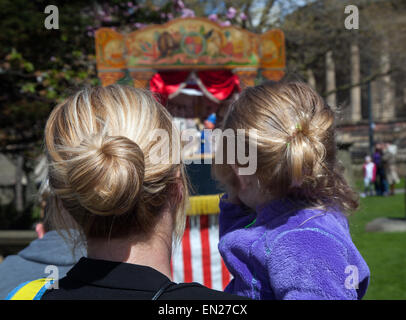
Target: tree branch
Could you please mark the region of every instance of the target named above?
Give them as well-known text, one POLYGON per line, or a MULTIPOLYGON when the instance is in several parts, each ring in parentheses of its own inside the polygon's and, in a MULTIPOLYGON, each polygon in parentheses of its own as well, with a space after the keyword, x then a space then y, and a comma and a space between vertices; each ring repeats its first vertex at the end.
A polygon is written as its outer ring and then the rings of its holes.
POLYGON ((247 18, 247 19, 248 25, 249 23, 248 29, 252 30, 253 29, 252 18, 250 11, 251 8, 254 1, 255 0, 252 0, 248 2, 244 9, 244 12, 247 18))
POLYGON ((377 72, 367 77, 366 77, 361 81, 357 83, 353 84, 351 84, 351 83, 340 86, 334 90, 329 91, 323 94, 322 93, 323 97, 327 97, 331 94, 336 93, 340 91, 348 90, 352 88, 365 85, 373 81, 385 76, 389 75, 398 69, 393 68, 386 72, 377 72))
POLYGON ((256 29, 257 29, 257 32, 259 32, 261 31, 261 27, 264 25, 268 17, 269 13, 273 6, 276 1, 277 0, 269 0, 266 5, 261 14, 260 21, 256 29))

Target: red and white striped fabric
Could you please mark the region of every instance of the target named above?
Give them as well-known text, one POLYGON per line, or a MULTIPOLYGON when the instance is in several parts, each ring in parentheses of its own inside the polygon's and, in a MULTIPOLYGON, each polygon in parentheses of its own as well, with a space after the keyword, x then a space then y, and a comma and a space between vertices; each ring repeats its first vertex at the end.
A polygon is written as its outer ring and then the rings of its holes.
POLYGON ((219 231, 218 214, 207 215, 187 216, 186 227, 181 243, 175 246, 172 258, 172 277, 174 282, 197 282, 202 284, 207 287, 218 290, 223 290, 232 278, 224 263, 218 251, 219 231))

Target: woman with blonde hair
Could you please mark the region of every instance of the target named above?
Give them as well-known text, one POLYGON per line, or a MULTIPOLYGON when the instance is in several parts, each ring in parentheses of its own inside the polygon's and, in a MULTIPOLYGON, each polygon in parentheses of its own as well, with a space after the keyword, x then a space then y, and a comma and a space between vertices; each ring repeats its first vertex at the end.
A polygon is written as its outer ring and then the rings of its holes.
MULTIPOLYGON (((220 238, 219 249, 227 267, 234 277, 224 291, 256 299, 360 299, 365 294, 369 280, 369 268, 351 240, 346 215, 358 207, 357 197, 345 180, 336 157, 334 113, 318 94, 306 84, 294 82, 269 82, 245 89, 231 106, 223 122, 223 130, 245 130, 244 145, 255 143, 257 167, 255 174, 247 175, 242 174, 243 164, 224 163, 214 165, 214 174, 227 190, 220 203, 220 238)), ((217 151, 228 156, 235 151, 235 145, 230 151, 227 144, 221 144, 217 151)))
POLYGON ((173 235, 179 240, 183 232, 185 221, 185 205, 188 195, 185 171, 180 160, 180 137, 169 114, 148 91, 125 86, 114 85, 106 87, 88 88, 78 91, 56 107, 50 115, 45 127, 45 144, 49 167, 49 186, 55 200, 48 216, 57 228, 67 230, 77 229, 82 232, 89 256, 80 260, 57 285, 36 296, 43 299, 159 299, 233 299, 239 297, 206 288, 196 283, 178 284, 171 281, 170 265, 173 235), (156 161, 157 154, 165 151, 168 161, 156 161), (163 130, 169 134, 153 139, 155 130, 163 130))

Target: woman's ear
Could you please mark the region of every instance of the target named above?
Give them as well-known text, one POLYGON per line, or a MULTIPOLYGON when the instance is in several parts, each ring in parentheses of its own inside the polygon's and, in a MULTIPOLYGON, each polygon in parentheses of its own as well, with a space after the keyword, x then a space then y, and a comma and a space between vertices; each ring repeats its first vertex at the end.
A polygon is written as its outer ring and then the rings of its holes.
POLYGON ((181 203, 179 202, 183 201, 184 189, 185 188, 182 182, 179 180, 176 184, 176 199, 177 203, 181 203))
POLYGON ((176 182, 171 186, 170 193, 171 200, 170 202, 175 206, 176 206, 183 200, 184 190, 185 186, 184 185, 181 177, 181 173, 180 169, 179 169, 176 174, 176 182))

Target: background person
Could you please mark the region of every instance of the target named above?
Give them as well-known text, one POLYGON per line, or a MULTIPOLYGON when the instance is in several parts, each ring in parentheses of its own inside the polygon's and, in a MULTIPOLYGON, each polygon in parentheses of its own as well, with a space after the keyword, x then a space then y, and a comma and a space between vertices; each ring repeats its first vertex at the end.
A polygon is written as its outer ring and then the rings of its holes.
POLYGON ((381 143, 378 143, 375 147, 375 151, 373 155, 373 162, 375 163, 376 167, 375 192, 376 191, 377 196, 381 196, 385 195, 386 191, 386 176, 385 169, 382 157, 383 155, 383 148, 381 143))
MULTIPOLYGON (((38 238, 30 243, 27 247, 15 255, 8 255, 0 265, 0 299, 5 299, 9 293, 19 285, 26 282, 41 278, 47 278, 52 274, 45 272, 45 268, 50 265, 56 266, 58 271, 59 278, 64 277, 66 273, 82 256, 86 256, 86 249, 81 245, 74 247, 65 241, 57 231, 53 230, 46 220, 36 224, 35 228, 38 238)), ((76 236, 74 231, 71 236, 76 236)), ((52 272, 54 278, 57 275, 52 272)))
POLYGON ((374 183, 376 179, 376 166, 374 162, 372 162, 372 160, 370 156, 365 156, 365 161, 363 165, 364 187, 364 196, 372 196, 373 194, 373 189, 374 183))
POLYGON ((74 224, 86 239, 88 258, 83 257, 59 282, 59 289, 48 289, 41 299, 156 299, 160 297, 164 299, 235 299, 239 297, 209 289, 197 283, 177 284, 171 281, 170 264, 174 234, 178 241, 182 235, 185 223, 185 206, 188 194, 184 166, 178 159, 181 144, 179 132, 172 123, 172 118, 165 108, 147 91, 125 86, 113 85, 106 87, 87 88, 79 91, 57 106, 50 115, 45 128, 45 143, 49 164, 49 185, 57 200, 54 205, 67 210, 54 210, 51 216, 53 223, 63 229, 74 224), (155 129, 165 130, 168 135, 155 140, 150 138, 155 129), (167 152, 169 161, 155 161, 156 153, 167 152))
POLYGON ((392 144, 385 144, 383 150, 383 156, 382 156, 384 168, 386 175, 386 180, 390 190, 389 191, 389 195, 394 195, 395 193, 395 185, 399 183, 400 181, 397 171, 396 164, 396 157, 397 149, 396 145, 392 144))
POLYGON ((213 151, 212 148, 212 142, 213 144, 211 131, 205 131, 205 129, 209 130, 213 130, 215 129, 216 119, 216 113, 211 113, 208 118, 203 122, 204 126, 203 130, 201 132, 201 154, 205 154, 203 153, 209 154, 213 151))

